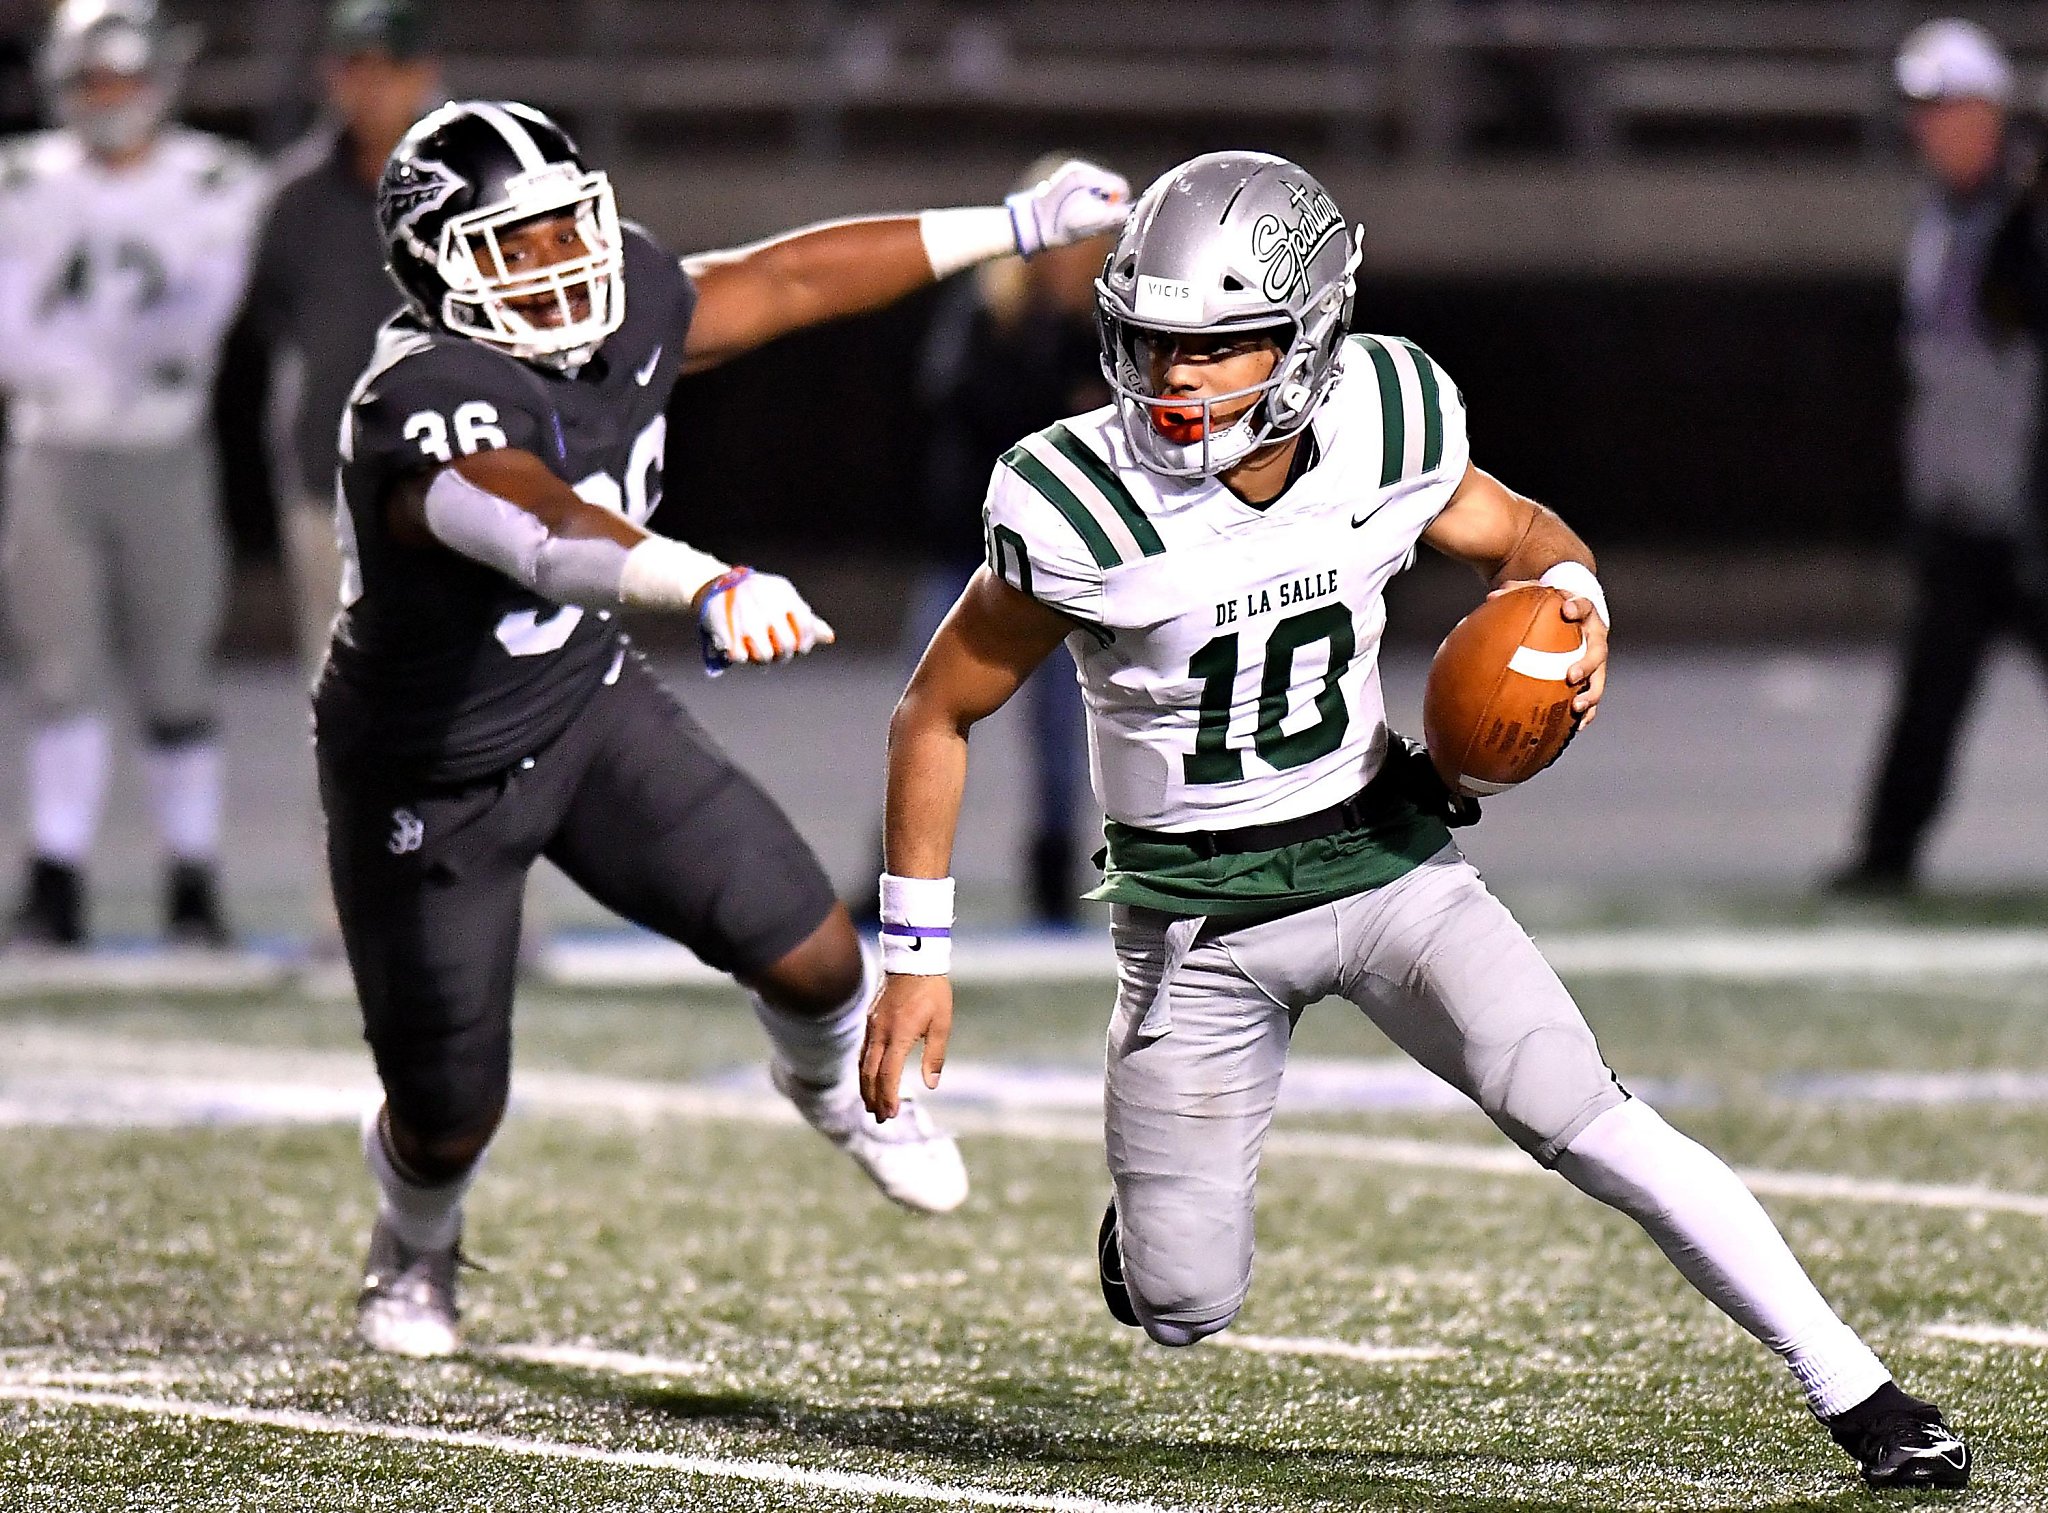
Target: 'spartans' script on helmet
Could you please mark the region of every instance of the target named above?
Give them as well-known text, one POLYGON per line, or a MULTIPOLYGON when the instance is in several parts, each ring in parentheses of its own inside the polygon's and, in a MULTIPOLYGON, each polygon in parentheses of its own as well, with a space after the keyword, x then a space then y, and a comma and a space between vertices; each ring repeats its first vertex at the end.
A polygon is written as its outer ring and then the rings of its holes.
POLYGON ((1288 184, 1289 195, 1302 218, 1292 225, 1273 212, 1261 215, 1252 227, 1252 252, 1264 267, 1263 291, 1269 299, 1282 302, 1297 285, 1306 283, 1306 270, 1322 247, 1342 228, 1342 216, 1333 200, 1320 189, 1298 184, 1288 184))

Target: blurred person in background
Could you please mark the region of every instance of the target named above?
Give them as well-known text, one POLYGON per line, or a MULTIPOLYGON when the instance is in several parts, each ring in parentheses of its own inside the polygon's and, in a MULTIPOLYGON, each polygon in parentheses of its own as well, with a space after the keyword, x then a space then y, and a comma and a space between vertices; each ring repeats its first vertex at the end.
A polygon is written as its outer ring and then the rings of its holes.
POLYGON ((176 93, 197 39, 163 24, 150 0, 66 0, 55 10, 38 67, 59 127, 11 145, 0 168, 0 384, 10 399, 5 521, 0 523, 0 597, 25 669, 36 726, 28 742, 27 803, 32 852, 13 934, 21 943, 76 947, 88 934, 84 868, 100 819, 110 760, 106 704, 118 644, 142 723, 144 767, 167 860, 166 929, 176 943, 222 946, 230 940, 217 885, 222 783, 215 646, 225 602, 227 559, 207 412, 223 334, 240 300, 265 182, 252 157, 218 138, 170 124, 176 93))
POLYGON ((257 244, 247 306, 260 339, 271 355, 280 501, 280 533, 295 603, 296 636, 309 681, 317 674, 339 606, 341 559, 334 525, 338 427, 354 382, 368 362, 378 329, 400 303, 385 269, 385 249, 376 218, 376 188, 387 158, 407 130, 441 95, 440 71, 428 48, 430 18, 424 0, 338 0, 329 13, 322 76, 331 118, 278 166, 279 186, 257 244))
MULTIPOLYGON (((904 628, 904 645, 913 664, 985 556, 981 510, 990 470, 1020 439, 1068 415, 1096 408, 1111 397, 1102 375, 1094 319, 1094 282, 1111 243, 1098 238, 1047 251, 1032 260, 1003 259, 958 277, 945 287, 922 351, 918 393, 932 424, 920 476, 920 546, 928 553, 904 628)), ((1030 744, 1035 765, 1028 884, 1033 915, 1044 923, 1071 923, 1076 913, 1074 830, 1084 759, 1081 693, 1070 662, 1056 660, 1040 666, 1025 687, 1030 744)), ((1053 173, 1068 155, 1059 153, 1036 162, 1014 188, 1020 192, 1053 173)))
POLYGON ((1902 351, 1909 387, 1902 437, 1917 602, 1904 644, 1896 706, 1865 817, 1860 849, 1830 883, 1841 893, 1903 893, 1916 884, 1926 835, 1947 793, 1958 736, 1992 645, 2008 631, 2048 655, 2048 583, 2043 583, 2043 523, 2028 487, 2041 391, 2039 349, 1987 322, 1981 302, 1988 258, 2017 197, 2009 116, 2014 87, 2013 68, 1989 32, 1967 20, 1936 20, 1910 33, 1896 58, 1895 79, 1908 104, 1908 126, 1926 182, 1904 269, 1902 351))

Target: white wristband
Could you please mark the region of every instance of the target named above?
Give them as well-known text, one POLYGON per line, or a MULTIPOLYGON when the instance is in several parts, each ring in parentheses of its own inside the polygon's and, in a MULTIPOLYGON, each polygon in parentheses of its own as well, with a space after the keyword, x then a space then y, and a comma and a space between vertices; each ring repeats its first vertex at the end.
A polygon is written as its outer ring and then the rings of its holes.
POLYGON ((884 872, 880 880, 881 955, 885 972, 907 975, 945 975, 950 969, 951 937, 954 918, 955 881, 950 877, 934 879, 898 876, 884 872))
POLYGON ((921 240, 935 279, 943 279, 959 271, 1000 257, 1017 255, 1019 247, 1011 212, 1004 206, 927 210, 918 217, 921 240))
POLYGON ((1611 618, 1601 585, 1590 567, 1577 561, 1565 561, 1552 566, 1539 577, 1539 583, 1558 589, 1572 596, 1589 600, 1603 623, 1611 629, 1611 618))
POLYGON ((691 610, 696 593, 712 580, 730 571, 729 565, 682 542, 661 536, 650 536, 633 547, 626 556, 619 588, 620 600, 625 606, 676 611, 691 610))

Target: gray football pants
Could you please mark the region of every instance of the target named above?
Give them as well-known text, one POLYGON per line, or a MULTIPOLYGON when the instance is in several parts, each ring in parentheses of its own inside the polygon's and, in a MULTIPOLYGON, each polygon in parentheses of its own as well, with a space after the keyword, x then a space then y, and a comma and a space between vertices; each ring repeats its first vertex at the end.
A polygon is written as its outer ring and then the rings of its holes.
POLYGON ((227 552, 210 445, 194 441, 167 448, 80 450, 37 446, 8 449, 4 523, 0 523, 0 592, 39 720, 56 722, 104 705, 112 689, 117 661, 130 673, 136 703, 153 741, 173 745, 208 734, 218 718, 215 655, 227 588, 227 552))
POLYGON ((1527 935, 1453 847, 1386 887, 1253 925, 1183 918, 1121 905, 1112 919, 1120 982, 1107 1045, 1106 1146, 1119 1214, 1125 1280, 1154 1336, 1179 1344, 1224 1327, 1242 1306, 1251 1281, 1255 1179, 1294 1024, 1305 1007, 1333 994, 1358 1005, 1403 1051, 1474 1101, 1515 1142, 1547 1167, 1592 1120, 1626 1100, 1575 1003, 1527 935))

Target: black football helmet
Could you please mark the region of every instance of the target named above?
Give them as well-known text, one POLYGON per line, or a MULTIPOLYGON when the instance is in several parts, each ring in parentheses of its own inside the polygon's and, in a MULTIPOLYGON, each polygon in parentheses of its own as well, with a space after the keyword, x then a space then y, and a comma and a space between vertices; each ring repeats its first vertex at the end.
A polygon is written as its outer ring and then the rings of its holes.
POLYGON ((586 362, 624 319, 623 244, 613 191, 605 172, 586 169, 572 139, 545 114, 515 102, 467 101, 443 105, 415 123, 387 160, 378 191, 378 217, 387 247, 387 267, 413 309, 425 320, 529 362, 572 371, 586 362), (508 269, 500 242, 501 233, 537 218, 571 216, 582 243, 580 252, 543 267, 508 269))

